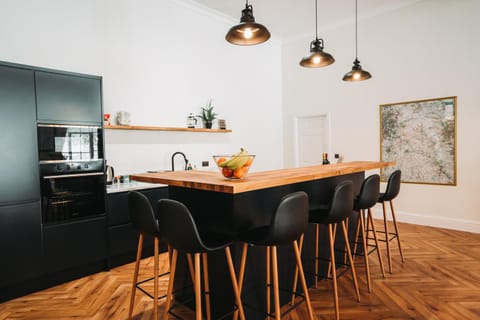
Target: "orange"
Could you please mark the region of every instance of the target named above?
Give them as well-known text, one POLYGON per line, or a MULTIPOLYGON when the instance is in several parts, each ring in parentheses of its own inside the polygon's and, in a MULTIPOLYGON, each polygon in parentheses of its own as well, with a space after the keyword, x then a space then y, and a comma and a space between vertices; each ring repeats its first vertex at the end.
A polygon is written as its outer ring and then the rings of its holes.
POLYGON ((235 169, 233 173, 234 177, 239 179, 243 177, 246 173, 248 168, 246 167, 240 167, 242 168, 235 169))
POLYGON ((244 167, 248 167, 252 164, 253 160, 253 158, 249 157, 247 161, 243 166, 244 167))

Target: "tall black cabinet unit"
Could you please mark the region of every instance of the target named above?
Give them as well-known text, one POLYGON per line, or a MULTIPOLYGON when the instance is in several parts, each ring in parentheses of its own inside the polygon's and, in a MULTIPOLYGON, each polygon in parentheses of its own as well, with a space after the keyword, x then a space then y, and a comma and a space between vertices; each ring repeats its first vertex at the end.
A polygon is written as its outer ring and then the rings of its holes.
POLYGON ((41 273, 41 268, 38 268, 42 253, 41 221, 38 160, 37 150, 34 75, 31 70, 0 65, 0 160, 0 276, 0 288, 32 278, 41 273))
MULTIPOLYGON (((22 65, 0 61, 0 256, 0 302, 40 289, 105 269, 107 260, 107 229, 105 212, 94 217, 50 225, 42 225, 41 188, 41 177, 39 166, 37 124, 53 124, 84 125, 102 127, 102 81, 100 77, 22 65)), ((105 189, 100 197, 105 200, 105 189)))

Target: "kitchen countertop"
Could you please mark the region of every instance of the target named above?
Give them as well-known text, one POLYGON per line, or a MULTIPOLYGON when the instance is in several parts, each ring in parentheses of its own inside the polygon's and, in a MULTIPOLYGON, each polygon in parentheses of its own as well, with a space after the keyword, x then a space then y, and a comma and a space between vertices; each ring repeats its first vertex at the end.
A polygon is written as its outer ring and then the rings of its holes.
POLYGON ((172 186, 204 190, 234 194, 284 185, 314 180, 347 174, 382 168, 395 165, 395 162, 359 161, 334 164, 284 169, 249 173, 246 178, 237 180, 225 179, 217 170, 216 172, 195 170, 185 171, 146 173, 136 174, 130 175, 130 179, 145 182, 161 183, 172 186))
POLYGON ((127 183, 116 183, 111 185, 107 185, 107 194, 117 193, 121 192, 125 192, 135 190, 149 189, 156 188, 167 187, 167 185, 159 183, 147 182, 133 181, 131 181, 127 183))

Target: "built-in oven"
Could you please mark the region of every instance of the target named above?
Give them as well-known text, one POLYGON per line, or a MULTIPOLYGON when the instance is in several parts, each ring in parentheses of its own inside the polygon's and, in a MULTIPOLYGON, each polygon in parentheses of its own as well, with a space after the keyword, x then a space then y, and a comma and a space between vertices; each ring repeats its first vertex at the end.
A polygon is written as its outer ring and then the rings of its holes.
POLYGON ((87 126, 54 125, 38 124, 38 142, 42 208, 42 224, 53 224, 85 219, 105 214, 105 179, 103 153, 103 135, 101 127, 87 126))
POLYGON ((103 172, 83 172, 85 173, 64 174, 41 174, 42 212, 42 223, 47 224, 60 223, 75 220, 84 219, 105 214, 105 177, 103 172))

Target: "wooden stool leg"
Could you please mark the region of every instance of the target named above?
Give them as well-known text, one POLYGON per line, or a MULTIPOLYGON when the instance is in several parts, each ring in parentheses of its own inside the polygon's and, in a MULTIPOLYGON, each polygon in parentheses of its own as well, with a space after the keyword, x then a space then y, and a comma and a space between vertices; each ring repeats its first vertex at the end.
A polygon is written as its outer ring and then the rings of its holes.
POLYGON ((390 200, 390 205, 395 231, 396 236, 399 249, 399 251, 401 258, 403 264, 404 262, 404 257, 401 245, 400 237, 397 223, 394 209, 392 200, 390 200))
POLYGON ((320 225, 316 223, 315 228, 315 272, 314 287, 317 288, 318 288, 318 283, 319 263, 319 231, 320 225))
MULTIPOLYGON (((170 267, 172 263, 173 253, 173 248, 169 245, 167 245, 168 255, 168 263, 169 271, 168 271, 170 274, 170 267)), ((174 297, 172 296, 171 304, 174 304, 174 297)), ((167 291, 168 289, 168 284, 167 286, 167 291)))
POLYGON ((356 293, 357 299, 360 303, 360 297, 357 278, 353 259, 351 252, 348 236, 348 231, 346 227, 345 221, 342 221, 341 223, 344 237, 347 254, 350 264, 351 271, 355 289, 356 293))
POLYGON ((167 292, 167 299, 165 303, 164 309, 163 320, 167 320, 170 307, 172 299, 173 288, 175 276, 176 266, 178 254, 178 251, 175 249, 173 249, 172 258, 170 267, 170 271, 168 287, 167 292))
POLYGON ((338 293, 336 274, 335 254, 334 249, 334 239, 333 235, 332 226, 331 224, 328 224, 329 242, 329 246, 332 264, 333 266, 332 270, 333 278, 334 299, 335 309, 336 319, 338 320, 340 319, 339 314, 338 293))
MULTIPOLYGON (((299 274, 298 265, 295 270, 294 278, 293 283, 292 293, 291 304, 293 307, 296 294, 297 285, 298 279, 298 272, 299 274)), ((303 244, 304 234, 302 234, 299 239, 299 250, 301 254, 303 244)))
POLYGON ((278 269, 277 250, 277 246, 271 246, 272 271, 273 280, 274 294, 275 315, 275 319, 277 320, 281 320, 280 302, 279 295, 279 290, 278 269))
POLYGON ((195 276, 194 273, 194 269, 193 262, 191 254, 186 254, 187 258, 187 260, 191 277, 192 283, 193 285, 195 276))
POLYGON ((143 234, 140 234, 139 236, 137 250, 136 260, 133 279, 131 291, 131 295, 129 308, 128 319, 131 320, 132 318, 134 305, 136 289, 136 284, 138 280, 138 276, 139 268, 141 257, 143 246, 143 234))
MULTIPOLYGON (((353 255, 354 253, 354 256, 357 251, 357 247, 359 239, 361 225, 360 227, 360 221, 362 214, 362 210, 359 210, 358 213, 356 226, 355 231, 354 243, 354 247, 352 251, 353 255)), ((364 235, 364 231, 362 231, 362 235, 364 235)), ((363 237, 362 240, 363 241, 364 241, 363 237)))
POLYGON ((237 308, 241 320, 245 320, 245 316, 243 307, 241 299, 241 295, 239 287, 237 283, 234 266, 233 265, 233 261, 231 255, 230 249, 228 246, 225 248, 225 252, 229 269, 230 277, 231 277, 233 292, 234 290, 235 299, 238 309, 237 308))
POLYGON ((391 253, 390 249, 389 232, 387 215, 386 211, 385 202, 382 202, 383 213, 384 217, 384 221, 385 237, 387 249, 387 253, 389 268, 389 272, 391 275, 392 271, 392 268, 391 253))
POLYGON ((361 210, 359 212, 359 216, 360 228, 362 231, 362 242, 364 254, 364 258, 366 273, 368 292, 371 292, 371 284, 370 271, 368 257, 368 249, 366 241, 365 242, 366 236, 365 229, 364 216, 364 212, 365 211, 361 210))
MULTIPOLYGON (((344 221, 348 231, 349 228, 349 218, 347 217, 344 221)), ((345 250, 344 255, 343 261, 347 261, 347 253, 345 250)))
POLYGON ((369 221, 372 228, 373 237, 374 237, 377 254, 379 261, 382 274, 382 275, 385 279, 385 273, 383 260, 380 248, 375 226, 373 219, 372 212, 371 214, 371 209, 368 209, 367 222, 367 226, 369 221))
POLYGON ((270 314, 271 310, 270 305, 271 286, 270 273, 270 268, 271 270, 270 263, 270 247, 267 246, 266 249, 266 302, 267 314, 270 314))
POLYGON ((201 278, 200 267, 201 269, 200 260, 200 253, 195 253, 194 256, 194 264, 195 278, 194 282, 195 300, 196 320, 202 320, 202 313, 201 292, 201 278))
MULTIPOLYGON (((300 275, 300 279, 303 289, 305 297, 305 301, 307 305, 308 314, 310 320, 314 320, 313 312, 309 295, 308 289, 305 278, 303 270, 303 267, 301 259, 301 253, 300 255, 301 250, 298 246, 296 241, 294 241, 293 244, 294 253, 295 253, 297 269, 300 275)), ((303 235, 299 239, 303 239, 303 235)))
MULTIPOLYGON (((242 253, 242 254, 239 273, 238 280, 238 286, 240 295, 241 295, 243 284, 245 269, 247 254, 248 249, 248 245, 249 244, 245 243, 243 244, 242 253)), ((234 318, 232 319, 237 320, 238 316, 239 310, 234 311, 234 318)))
POLYGON ((202 256, 203 270, 204 279, 205 293, 205 305, 207 317, 207 320, 211 320, 210 299, 209 278, 207 253, 202 253, 201 256, 202 256))
MULTIPOLYGON (((331 277, 332 266, 332 262, 331 260, 328 262, 328 266, 327 277, 331 277)), ((333 227, 333 238, 335 244, 336 235, 337 225, 337 224, 334 224, 333 227)))
POLYGON ((159 315, 158 312, 158 286, 159 278, 158 280, 159 268, 159 239, 158 237, 154 237, 154 295, 153 299, 154 305, 154 320, 158 320, 159 315))

